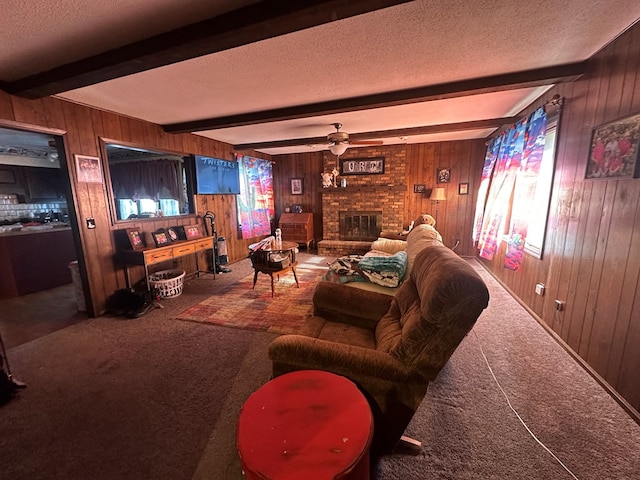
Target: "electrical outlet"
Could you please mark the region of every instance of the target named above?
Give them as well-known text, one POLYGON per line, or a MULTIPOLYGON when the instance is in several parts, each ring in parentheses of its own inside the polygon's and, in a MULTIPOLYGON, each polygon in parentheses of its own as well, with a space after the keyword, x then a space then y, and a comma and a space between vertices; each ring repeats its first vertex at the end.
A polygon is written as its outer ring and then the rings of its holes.
POLYGON ((555 310, 558 311, 563 311, 565 307, 565 302, 561 300, 557 299, 555 301, 555 310))
POLYGON ((545 290, 545 285, 542 283, 537 283, 535 287, 535 293, 540 296, 544 296, 545 290))

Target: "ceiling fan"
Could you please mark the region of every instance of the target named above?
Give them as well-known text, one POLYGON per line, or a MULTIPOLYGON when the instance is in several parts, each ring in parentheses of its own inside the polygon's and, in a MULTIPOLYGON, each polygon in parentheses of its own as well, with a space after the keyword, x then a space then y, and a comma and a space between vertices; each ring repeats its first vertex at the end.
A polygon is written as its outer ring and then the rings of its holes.
POLYGON ((348 133, 340 131, 342 127, 342 123, 333 123, 332 125, 336 128, 336 132, 329 133, 327 136, 327 141, 329 144, 329 150, 335 155, 339 156, 343 154, 350 145, 382 145, 384 141, 378 140, 356 140, 350 141, 348 133))

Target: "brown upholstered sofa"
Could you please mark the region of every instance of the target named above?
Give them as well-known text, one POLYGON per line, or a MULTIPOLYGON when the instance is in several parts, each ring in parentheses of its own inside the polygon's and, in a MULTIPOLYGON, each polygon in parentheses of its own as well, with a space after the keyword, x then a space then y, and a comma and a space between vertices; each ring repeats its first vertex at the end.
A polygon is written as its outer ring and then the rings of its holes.
POLYGON ((337 284, 326 282, 318 283, 313 298, 313 315, 307 318, 300 334, 279 336, 268 348, 274 376, 301 369, 315 369, 328 371, 347 377, 356 383, 367 397, 372 408, 375 420, 373 455, 392 452, 424 396, 428 385, 437 375, 488 304, 489 296, 486 285, 470 265, 445 246, 434 245, 425 248, 417 255, 409 277, 394 296, 350 288, 337 284))

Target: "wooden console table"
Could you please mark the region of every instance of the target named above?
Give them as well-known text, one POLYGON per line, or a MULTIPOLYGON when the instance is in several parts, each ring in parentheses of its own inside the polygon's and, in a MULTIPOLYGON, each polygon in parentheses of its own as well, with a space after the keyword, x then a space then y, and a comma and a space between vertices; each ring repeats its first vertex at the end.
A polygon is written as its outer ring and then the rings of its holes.
POLYGON ((201 273, 211 273, 215 276, 215 266, 213 272, 201 271, 199 266, 199 262, 197 253, 202 251, 209 250, 213 250, 214 237, 199 238, 201 239, 179 241, 166 246, 155 248, 147 248, 143 250, 136 251, 132 250, 122 250, 119 255, 120 260, 124 266, 127 288, 132 289, 129 268, 130 265, 139 265, 144 266, 145 276, 145 280, 148 290, 150 289, 149 280, 149 266, 190 254, 195 254, 197 276, 201 273))

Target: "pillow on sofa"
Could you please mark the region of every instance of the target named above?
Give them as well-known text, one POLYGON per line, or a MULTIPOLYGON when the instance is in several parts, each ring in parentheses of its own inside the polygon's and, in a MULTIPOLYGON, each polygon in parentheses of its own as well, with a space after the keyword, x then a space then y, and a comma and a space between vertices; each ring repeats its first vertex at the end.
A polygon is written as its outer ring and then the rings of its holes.
POLYGON ((380 237, 372 243, 370 249, 372 250, 385 252, 389 254, 394 254, 400 251, 405 250, 407 245, 405 240, 399 240, 384 238, 380 237))
POLYGON ((385 256, 366 256, 359 261, 359 268, 370 282, 387 287, 397 287, 403 280, 407 270, 407 252, 403 251, 399 251, 393 255, 385 256))

